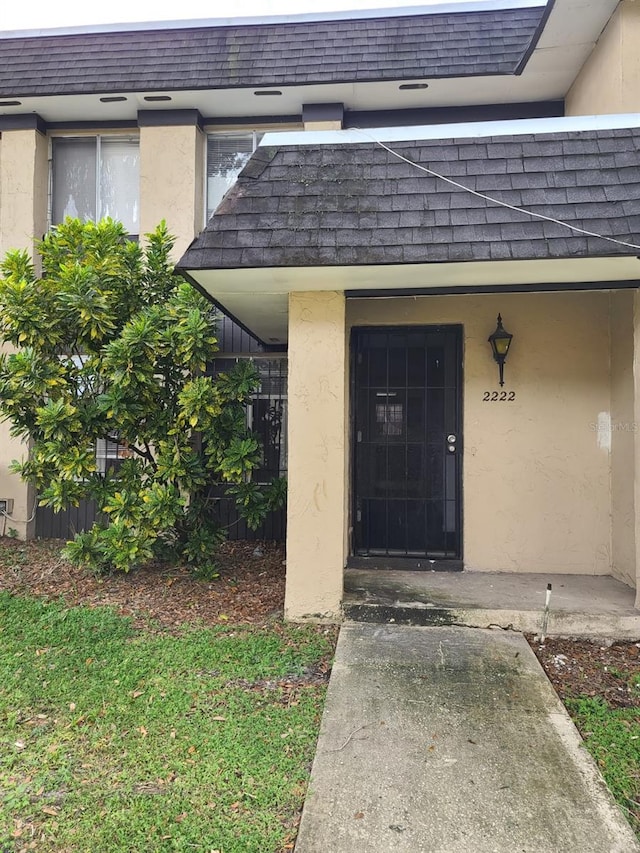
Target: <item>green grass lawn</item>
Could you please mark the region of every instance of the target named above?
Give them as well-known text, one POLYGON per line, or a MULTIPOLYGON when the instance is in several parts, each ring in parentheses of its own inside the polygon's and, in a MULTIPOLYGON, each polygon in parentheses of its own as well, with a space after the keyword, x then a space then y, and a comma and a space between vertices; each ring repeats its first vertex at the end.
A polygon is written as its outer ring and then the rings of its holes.
POLYGON ((637 708, 611 708, 602 697, 581 697, 565 700, 566 706, 583 737, 587 748, 597 763, 608 786, 640 839, 640 716, 637 708))
POLYGON ((313 627, 274 626, 270 628, 228 627, 186 630, 178 635, 138 630, 109 608, 68 608, 62 603, 45 603, 0 593, 0 850, 84 853, 187 851, 230 853, 274 853, 292 848, 296 816, 303 800, 314 751, 325 687, 308 672, 331 655, 333 636, 313 627))

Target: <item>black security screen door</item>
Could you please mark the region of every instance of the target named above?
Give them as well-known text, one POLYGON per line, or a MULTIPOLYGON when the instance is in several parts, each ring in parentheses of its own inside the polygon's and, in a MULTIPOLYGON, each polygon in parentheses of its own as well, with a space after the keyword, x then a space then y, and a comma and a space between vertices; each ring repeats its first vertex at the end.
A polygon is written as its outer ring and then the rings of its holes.
POLYGON ((455 561, 461 558, 461 439, 460 426, 461 327, 456 326, 436 327, 354 329, 352 343, 354 380, 354 555, 359 556, 383 556, 455 561))

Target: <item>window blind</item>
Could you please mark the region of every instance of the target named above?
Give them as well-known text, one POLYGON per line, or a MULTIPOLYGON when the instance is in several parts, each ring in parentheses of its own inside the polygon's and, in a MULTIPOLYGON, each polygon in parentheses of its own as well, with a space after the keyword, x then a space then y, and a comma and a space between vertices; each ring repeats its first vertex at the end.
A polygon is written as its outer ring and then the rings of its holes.
POLYGON ((207 221, 220 203, 225 194, 235 182, 238 175, 254 151, 258 141, 258 136, 253 132, 209 135, 207 143, 207 221))

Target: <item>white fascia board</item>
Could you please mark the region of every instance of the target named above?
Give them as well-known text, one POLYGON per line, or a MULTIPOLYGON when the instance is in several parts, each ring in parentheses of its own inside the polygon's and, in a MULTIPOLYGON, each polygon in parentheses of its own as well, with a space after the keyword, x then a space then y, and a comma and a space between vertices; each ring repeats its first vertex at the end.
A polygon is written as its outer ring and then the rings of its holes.
POLYGON ((461 287, 476 285, 502 287, 512 285, 594 282, 612 282, 626 280, 640 281, 640 260, 634 255, 569 258, 555 258, 524 260, 476 261, 423 264, 389 264, 348 266, 280 267, 186 270, 193 280, 215 297, 244 294, 256 297, 300 291, 378 289, 440 287, 461 287))
POLYGON ((387 127, 333 131, 301 131, 265 133, 259 146, 311 146, 357 144, 381 142, 422 141, 456 138, 479 138, 495 136, 607 130, 640 127, 640 113, 560 117, 431 125, 425 126, 387 127))
POLYGON ((0 38, 34 37, 81 34, 220 27, 232 27, 271 24, 278 24, 383 18, 491 11, 539 7, 547 5, 547 0, 469 0, 469 2, 451 3, 446 2, 425 6, 420 5, 389 8, 376 8, 359 10, 324 11, 286 15, 276 15, 155 21, 128 22, 38 29, 6 30, 0 31, 0 38))

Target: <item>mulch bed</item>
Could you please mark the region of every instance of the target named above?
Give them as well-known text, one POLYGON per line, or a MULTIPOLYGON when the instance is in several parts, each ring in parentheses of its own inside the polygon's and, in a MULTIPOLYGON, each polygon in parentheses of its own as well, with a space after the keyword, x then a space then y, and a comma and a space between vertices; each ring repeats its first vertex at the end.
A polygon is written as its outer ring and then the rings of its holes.
POLYGON ((50 599, 64 598, 67 604, 93 606, 110 605, 123 615, 132 617, 136 625, 173 630, 179 629, 186 624, 209 626, 230 623, 264 624, 282 618, 286 567, 283 546, 268 542, 227 542, 221 547, 219 557, 220 577, 212 581, 195 580, 188 568, 162 565, 153 565, 129 572, 96 577, 72 566, 60 558, 61 543, 57 541, 23 542, 0 537, 0 590, 50 599))
POLYGON ((529 643, 561 699, 583 696, 601 696, 611 708, 640 708, 640 690, 628 686, 629 676, 640 674, 640 643, 622 642, 609 645, 596 641, 547 638, 543 645, 532 637, 528 637, 529 643))
MULTIPOLYGON (((266 542, 228 542, 221 547, 219 556, 220 578, 210 582, 194 579, 188 568, 157 565, 104 577, 95 577, 71 566, 60 558, 58 541, 22 542, 0 537, 0 589, 52 599, 62 597, 70 605, 111 605, 124 615, 131 616, 137 625, 177 631, 186 624, 217 625, 227 622, 257 625, 278 622, 282 619, 286 565, 283 545, 266 542)), ((640 691, 633 692, 627 685, 628 674, 640 673, 640 643, 615 643, 611 645, 585 640, 547 639, 543 646, 530 636, 529 642, 562 700, 579 695, 602 696, 613 707, 640 707, 640 691), (616 673, 626 673, 626 681, 616 673)))

